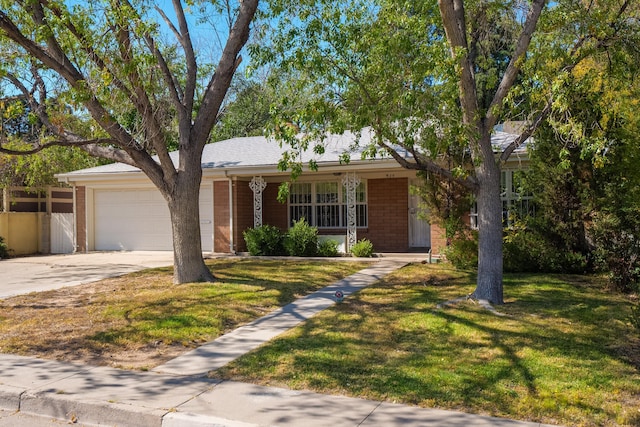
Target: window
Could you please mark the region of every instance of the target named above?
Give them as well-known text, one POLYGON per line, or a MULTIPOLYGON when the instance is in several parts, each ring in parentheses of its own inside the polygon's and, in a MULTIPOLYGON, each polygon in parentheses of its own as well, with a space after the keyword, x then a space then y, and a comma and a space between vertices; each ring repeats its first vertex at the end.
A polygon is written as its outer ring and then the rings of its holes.
MULTIPOLYGON (((295 183, 291 185, 289 199, 289 213, 290 225, 304 217, 309 224, 321 228, 341 228, 347 226, 347 216, 346 193, 344 186, 338 181, 326 181, 328 182, 304 183, 295 183)), ((367 201, 366 182, 361 182, 356 189, 356 223, 358 227, 367 227, 367 201)))
MULTIPOLYGON (((503 223, 505 227, 512 225, 516 219, 535 214, 535 207, 533 201, 533 194, 524 190, 524 171, 518 170, 503 170, 501 173, 501 184, 500 195, 502 202, 502 211, 503 223)), ((477 203, 474 202, 471 209, 470 216, 470 224, 472 228, 478 229, 478 218, 477 203)))
POLYGON ((315 198, 316 202, 315 211, 315 224, 319 227, 338 227, 341 225, 340 214, 340 210, 339 187, 337 182, 323 182, 315 184, 316 194, 315 198))
POLYGON ((508 170, 502 171, 501 182, 501 196, 503 207, 503 224, 506 226, 512 225, 514 221, 534 214, 535 212, 532 194, 525 190, 525 173, 521 170, 508 170))
POLYGON ((309 219, 312 215, 312 208, 311 183, 294 183, 290 189, 289 200, 290 224, 303 218, 306 218, 309 223, 309 219))

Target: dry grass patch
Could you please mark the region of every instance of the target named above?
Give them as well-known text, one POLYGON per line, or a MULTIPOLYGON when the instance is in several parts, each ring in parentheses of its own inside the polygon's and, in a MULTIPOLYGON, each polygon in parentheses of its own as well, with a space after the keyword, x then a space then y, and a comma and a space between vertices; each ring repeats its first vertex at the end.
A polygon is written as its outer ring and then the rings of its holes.
POLYGON ((196 283, 172 285, 172 268, 152 269, 91 284, 14 297, 0 301, 0 352, 100 365, 140 369, 150 369, 296 299, 330 284, 365 267, 363 263, 347 262, 225 259, 207 261, 209 266, 218 279, 217 283, 196 283))

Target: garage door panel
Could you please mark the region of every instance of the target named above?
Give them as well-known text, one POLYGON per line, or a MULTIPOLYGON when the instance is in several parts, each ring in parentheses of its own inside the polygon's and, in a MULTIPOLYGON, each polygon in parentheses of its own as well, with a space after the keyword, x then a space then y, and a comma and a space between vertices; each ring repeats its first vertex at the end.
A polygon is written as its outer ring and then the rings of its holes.
MULTIPOLYGON (((145 189, 134 189, 130 190, 94 190, 95 250, 173 250, 172 242, 170 216, 166 201, 157 190, 145 189)), ((212 251, 212 221, 213 213, 211 189, 204 186, 201 190, 200 202, 201 232, 203 251, 212 251)))

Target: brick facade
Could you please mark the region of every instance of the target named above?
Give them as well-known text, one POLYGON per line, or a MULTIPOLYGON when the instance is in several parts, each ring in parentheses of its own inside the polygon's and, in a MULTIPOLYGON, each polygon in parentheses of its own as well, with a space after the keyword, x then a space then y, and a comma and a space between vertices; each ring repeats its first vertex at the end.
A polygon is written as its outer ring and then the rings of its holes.
POLYGON ((408 196, 408 178, 392 178, 388 179, 368 179, 368 229, 366 233, 358 233, 358 239, 366 237, 371 241, 376 252, 405 252, 409 250, 408 221, 408 196))
POLYGON ((431 232, 431 253, 434 255, 443 255, 444 251, 447 246, 447 240, 445 230, 441 227, 437 225, 432 224, 430 228, 431 232))
MULTIPOLYGON (((406 252, 409 248, 408 223, 408 178, 397 178, 393 179, 368 179, 368 228, 358 228, 357 233, 358 240, 365 238, 371 240, 376 252, 406 252)), ((239 251, 247 250, 242 235, 243 230, 253 226, 253 194, 248 187, 248 182, 238 182, 238 186, 235 191, 238 196, 238 201, 234 210, 237 214, 236 230, 239 238, 236 238, 236 245, 239 251), (243 209, 247 215, 239 214, 243 209)), ((288 219, 287 204, 277 201, 279 183, 269 183, 263 194, 263 223, 276 226, 284 231, 288 229, 288 219)), ((319 229, 319 234, 346 234, 346 229, 342 228, 319 229)))
POLYGON ((254 195, 249 186, 250 181, 234 181, 233 185, 234 193, 234 242, 235 250, 239 252, 246 252, 246 244, 244 240, 243 233, 246 229, 253 227, 254 223, 253 200, 254 195))
POLYGON ((282 203, 277 200, 278 190, 281 183, 268 183, 263 194, 263 223, 272 225, 277 227, 284 231, 288 229, 288 207, 286 202, 282 203))
POLYGON ((213 203, 214 209, 213 217, 214 225, 214 252, 226 253, 230 252, 230 220, 229 197, 229 185, 228 181, 216 181, 213 183, 214 189, 214 199, 213 203))

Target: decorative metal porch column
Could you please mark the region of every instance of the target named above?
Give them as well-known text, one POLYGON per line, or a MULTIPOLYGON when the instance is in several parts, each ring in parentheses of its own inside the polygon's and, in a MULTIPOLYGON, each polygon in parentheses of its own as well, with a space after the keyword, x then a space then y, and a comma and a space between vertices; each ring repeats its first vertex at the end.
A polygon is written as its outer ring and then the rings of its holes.
POLYGON ((347 229, 346 251, 348 254, 357 241, 357 224, 356 201, 356 190, 361 181, 359 177, 354 173, 346 173, 342 180, 342 184, 344 185, 346 192, 347 229))
POLYGON ((255 177, 255 175, 249 184, 250 188, 253 192, 254 196, 254 228, 262 226, 262 194, 267 185, 267 184, 261 176, 255 177))

